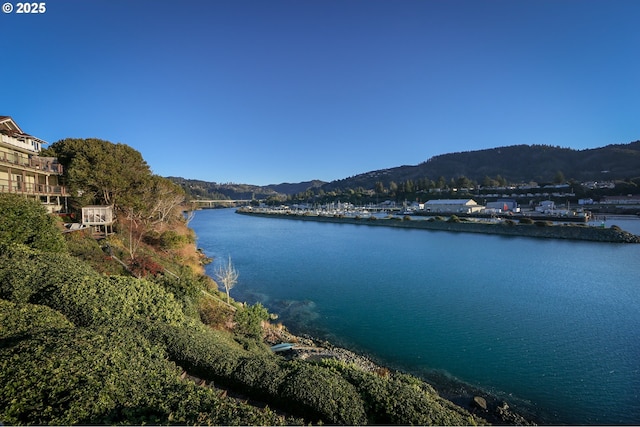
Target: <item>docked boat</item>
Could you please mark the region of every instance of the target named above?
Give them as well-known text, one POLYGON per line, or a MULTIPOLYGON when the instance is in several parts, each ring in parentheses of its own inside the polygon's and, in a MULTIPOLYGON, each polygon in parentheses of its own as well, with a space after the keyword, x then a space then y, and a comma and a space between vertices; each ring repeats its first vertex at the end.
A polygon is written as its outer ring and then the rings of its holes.
POLYGON ((276 352, 280 352, 289 350, 293 348, 294 344, 288 343, 282 343, 270 347, 271 351, 276 352))

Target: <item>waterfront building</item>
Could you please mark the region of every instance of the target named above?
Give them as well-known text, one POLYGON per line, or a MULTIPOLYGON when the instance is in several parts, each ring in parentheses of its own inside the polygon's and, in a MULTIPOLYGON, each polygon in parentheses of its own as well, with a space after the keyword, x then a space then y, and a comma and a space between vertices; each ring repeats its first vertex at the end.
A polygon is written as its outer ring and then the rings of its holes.
POLYGON ((599 203, 604 204, 609 204, 636 205, 640 205, 640 195, 632 195, 631 194, 624 196, 604 196, 599 203))
POLYGON ((45 141, 24 132, 10 116, 0 116, 0 192, 15 193, 23 195, 28 198, 40 201, 46 207, 49 212, 62 212, 65 208, 68 194, 66 189, 61 183, 63 168, 55 157, 40 157, 40 152, 45 141))
POLYGON ((544 200, 539 203, 539 205, 534 209, 538 212, 545 213, 550 213, 554 211, 555 209, 555 202, 551 200, 544 200))
POLYGON ((428 212, 441 213, 463 213, 467 214, 480 212, 484 210, 484 206, 479 205, 472 199, 436 199, 427 201, 424 205, 424 210, 428 212))
POLYGON ((487 202, 486 207, 488 209, 492 209, 497 211, 506 212, 511 211, 513 212, 517 210, 517 202, 513 199, 499 199, 494 202, 487 202))

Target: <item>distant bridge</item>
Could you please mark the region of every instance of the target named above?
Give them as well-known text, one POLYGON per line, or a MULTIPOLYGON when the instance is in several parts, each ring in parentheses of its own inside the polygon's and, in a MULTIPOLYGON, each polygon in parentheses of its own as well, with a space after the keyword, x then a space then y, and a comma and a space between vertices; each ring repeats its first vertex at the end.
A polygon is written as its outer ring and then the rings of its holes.
POLYGON ((222 205, 227 206, 233 206, 247 204, 252 201, 250 199, 244 200, 215 199, 204 200, 200 199, 192 200, 190 202, 201 208, 206 207, 212 208, 213 207, 222 205))

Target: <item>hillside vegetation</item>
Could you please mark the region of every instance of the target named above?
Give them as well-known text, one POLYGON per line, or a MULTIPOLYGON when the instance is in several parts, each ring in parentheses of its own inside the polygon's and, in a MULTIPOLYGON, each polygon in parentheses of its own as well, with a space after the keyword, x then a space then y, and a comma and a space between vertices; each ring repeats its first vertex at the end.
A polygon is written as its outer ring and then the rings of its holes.
POLYGON ((627 144, 617 144, 593 149, 579 150, 543 145, 515 145, 490 149, 437 155, 417 165, 408 165, 367 172, 327 183, 319 181, 263 186, 230 183, 222 184, 172 177, 168 179, 184 188, 188 197, 207 199, 261 200, 276 204, 284 202, 306 202, 349 201, 355 203, 374 202, 381 198, 399 201, 416 199, 417 194, 436 191, 466 188, 503 186, 522 183, 557 184, 568 182, 599 181, 616 181, 623 194, 640 193, 640 140, 627 144))
POLYGON ((321 188, 326 191, 342 188, 358 188, 373 189, 378 181, 387 186, 392 182, 400 183, 410 180, 416 182, 426 179, 436 181, 443 177, 447 182, 464 177, 481 185, 488 178, 495 182, 498 177, 506 183, 534 182, 545 183, 555 182, 559 171, 566 179, 579 181, 622 180, 640 177, 640 140, 627 144, 610 145, 595 149, 579 150, 543 145, 517 145, 481 150, 446 154, 435 156, 415 166, 403 166, 369 172, 329 183, 321 188))
MULTIPOLYGON (((119 216, 115 235, 96 238, 89 232, 73 232, 61 237, 61 225, 52 220, 43 207, 10 194, 0 195, 0 210, 14 213, 0 222, 0 421, 5 424, 168 424, 269 425, 313 423, 346 424, 475 424, 481 420, 440 397, 428 384, 408 375, 386 372, 381 375, 338 360, 310 361, 288 360, 271 352, 262 337, 270 328, 267 311, 260 305, 249 306, 233 301, 227 304, 211 279, 203 275, 193 240, 175 200, 182 192, 153 176, 131 149, 99 140, 67 140, 53 145, 52 150, 66 150, 65 146, 90 145, 74 154, 67 150, 67 173, 79 196, 93 203, 112 202, 119 216), (134 183, 86 168, 86 158, 120 151, 134 155, 124 156, 137 163, 139 174, 131 172, 134 183), (193 269, 181 264, 183 259, 195 264, 193 269)), ((119 163, 110 163, 110 174, 118 174, 119 163)), ((131 166, 123 156, 124 168, 131 166)))

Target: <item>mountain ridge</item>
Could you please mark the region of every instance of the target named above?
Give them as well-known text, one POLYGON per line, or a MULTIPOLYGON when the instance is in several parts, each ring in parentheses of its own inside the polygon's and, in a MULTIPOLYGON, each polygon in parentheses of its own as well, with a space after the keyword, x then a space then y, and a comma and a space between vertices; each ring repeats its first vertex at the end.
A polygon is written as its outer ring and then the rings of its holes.
POLYGON ((396 183, 424 178, 436 180, 443 176, 446 180, 466 177, 481 183, 484 178, 500 176, 510 182, 552 182, 559 171, 568 179, 583 180, 603 180, 632 178, 640 176, 640 140, 626 144, 614 144, 592 149, 579 150, 543 145, 512 145, 480 150, 450 153, 438 155, 416 165, 407 165, 367 172, 326 184, 322 189, 329 190, 341 188, 372 188, 372 180, 379 181, 386 186, 392 181, 396 183))
POLYGON ((440 154, 414 165, 405 165, 365 172, 329 182, 313 180, 296 183, 285 183, 260 186, 247 184, 219 183, 173 177, 167 177, 185 188, 190 195, 198 197, 240 199, 261 199, 273 196, 292 195, 311 190, 331 191, 341 189, 356 188, 373 189, 378 182, 387 187, 393 182, 397 183, 422 180, 457 180, 463 177, 481 184, 488 179, 497 179, 513 183, 530 182, 550 183, 562 176, 566 180, 589 181, 626 180, 640 177, 640 140, 624 144, 612 144, 601 147, 580 150, 564 147, 537 144, 533 145, 520 144, 477 150, 440 154))

